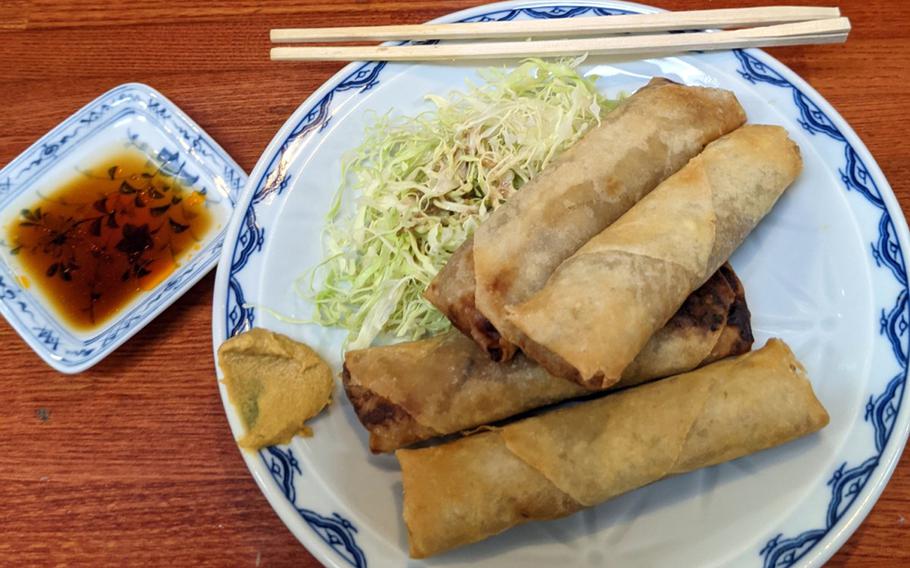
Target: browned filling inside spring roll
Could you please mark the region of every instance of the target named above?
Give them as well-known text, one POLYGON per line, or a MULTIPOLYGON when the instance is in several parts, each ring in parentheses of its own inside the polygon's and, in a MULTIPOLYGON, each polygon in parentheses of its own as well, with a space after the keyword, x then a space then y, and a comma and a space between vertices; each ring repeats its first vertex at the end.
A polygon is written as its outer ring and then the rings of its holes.
POLYGON ((828 424, 828 413, 816 398, 803 368, 783 341, 771 340, 763 349, 708 365, 698 370, 522 420, 499 429, 428 448, 398 451, 404 490, 403 515, 408 529, 411 557, 425 557, 487 538, 524 522, 561 517, 669 476, 732 460, 813 433, 828 424))
MULTIPOLYGON (((421 441, 454 433, 497 421, 546 405, 587 394, 587 390, 571 382, 554 377, 521 354, 506 363, 495 363, 470 339, 455 331, 431 339, 352 351, 346 354, 343 379, 346 392, 361 422, 370 431, 370 447, 373 452, 388 452, 421 441)), ((690 296, 667 325, 655 335, 615 388, 625 387, 661 377, 684 372, 724 357, 747 352, 752 344, 750 317, 742 285, 731 268, 725 265, 709 281, 690 296)))

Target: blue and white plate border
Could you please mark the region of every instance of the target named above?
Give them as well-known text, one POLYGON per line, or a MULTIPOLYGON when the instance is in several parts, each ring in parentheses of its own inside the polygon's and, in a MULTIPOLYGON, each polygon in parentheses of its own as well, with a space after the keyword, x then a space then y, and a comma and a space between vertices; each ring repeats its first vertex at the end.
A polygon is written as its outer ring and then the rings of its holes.
MULTIPOLYGON (((109 90, 84 106, 33 144, 0 171, 0 209, 4 208, 65 156, 117 121, 131 114, 139 114, 146 118, 149 127, 157 129, 171 145, 170 156, 176 156, 183 168, 212 185, 208 189, 225 196, 233 209, 247 180, 246 174, 220 146, 176 105, 155 89, 140 83, 127 83, 109 90)), ((70 374, 79 373, 99 362, 141 329, 186 292, 218 263, 227 226, 186 263, 142 299, 139 303, 123 313, 91 337, 82 340, 72 336, 57 318, 37 303, 28 290, 23 289, 5 264, 0 263, 0 312, 32 349, 55 370, 70 374)), ((135 143, 144 143, 137 133, 135 143)))
MULTIPOLYGON (((881 212, 878 240, 870 248, 877 267, 892 274, 901 290, 891 305, 881 309, 880 333, 890 344, 899 370, 880 392, 869 393, 863 420, 871 424, 870 456, 860 463, 842 463, 829 477, 830 496, 823 525, 792 534, 770 533, 764 548, 755 551, 756 558, 765 568, 818 567, 828 560, 856 530, 881 494, 901 456, 910 428, 910 412, 902 410, 910 347, 910 316, 907 309, 910 292, 903 252, 910 244, 906 220, 889 184, 869 152, 848 124, 817 92, 784 65, 758 49, 732 52, 739 62, 739 75, 753 84, 788 90, 800 115, 800 124, 809 135, 824 136, 843 144, 844 162, 840 172, 844 189, 861 194, 867 203, 881 212)), ((367 92, 379 82, 384 62, 360 62, 349 64, 318 89, 294 112, 270 143, 254 169, 229 230, 217 278, 213 316, 213 341, 215 349, 226 338, 254 326, 255 309, 244 305, 244 291, 237 277, 252 258, 263 250, 267 231, 257 223, 256 208, 286 188, 291 180, 279 166, 281 156, 291 143, 322 131, 332 117, 333 99, 346 91, 367 92)), ((341 511, 331 511, 324 515, 300 506, 295 482, 304 476, 290 447, 282 446, 242 455, 266 498, 293 533, 323 563, 333 566, 367 566, 367 558, 357 541, 358 530, 341 511)), ((547 0, 503 2, 476 7, 446 15, 432 22, 511 20, 522 14, 536 18, 567 18, 581 15, 656 12, 654 7, 626 2, 577 0, 564 2, 547 0)))

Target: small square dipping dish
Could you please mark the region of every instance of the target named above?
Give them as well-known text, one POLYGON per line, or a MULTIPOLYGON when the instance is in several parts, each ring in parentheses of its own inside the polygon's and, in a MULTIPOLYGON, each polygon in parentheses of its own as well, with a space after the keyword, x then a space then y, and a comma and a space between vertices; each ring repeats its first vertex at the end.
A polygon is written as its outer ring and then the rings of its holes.
POLYGON ((53 368, 64 373, 78 373, 99 362, 174 302, 216 265, 229 219, 240 191, 246 183, 246 174, 221 147, 171 101, 147 85, 131 83, 114 88, 85 106, 44 136, 0 171, 0 312, 33 350, 53 368), (126 147, 136 148, 179 175, 184 187, 203 195, 212 224, 194 248, 179 258, 173 271, 150 289, 139 293, 106 321, 87 331, 76 328, 65 320, 38 286, 31 283, 7 238, 7 228, 28 208, 61 183, 97 163, 100 157, 126 147))

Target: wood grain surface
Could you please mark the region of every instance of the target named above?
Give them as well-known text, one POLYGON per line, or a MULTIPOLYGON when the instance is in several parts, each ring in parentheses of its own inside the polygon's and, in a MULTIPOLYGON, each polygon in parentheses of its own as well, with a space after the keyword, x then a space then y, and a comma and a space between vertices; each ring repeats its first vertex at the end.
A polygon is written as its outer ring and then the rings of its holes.
MULTIPOLYGON (((210 322, 213 276, 209 276, 95 369, 77 376, 61 376, 42 363, 4 321, 0 320, 0 566, 85 565, 318 566, 317 561, 300 545, 272 511, 251 478, 231 437, 216 387, 210 341, 210 322)), ((150 83, 179 105, 228 150, 244 169, 250 171, 269 140, 300 102, 342 66, 336 63, 270 63, 268 31, 272 27, 416 23, 480 2, 448 0, 332 0, 254 1, 0 0, 0 166, 5 164, 76 109, 112 86, 131 81, 150 83)), ((906 116, 910 98, 905 82, 910 76, 910 2, 887 0, 842 0, 840 6, 853 22, 853 32, 847 45, 772 49, 772 53, 807 80, 845 116, 871 150, 907 211, 910 200, 910 149, 906 116)), ((893 566, 910 564, 910 463, 904 458, 868 519, 831 561, 832 566, 893 566)), ((754 5, 758 2, 652 0, 671 10, 754 5)))

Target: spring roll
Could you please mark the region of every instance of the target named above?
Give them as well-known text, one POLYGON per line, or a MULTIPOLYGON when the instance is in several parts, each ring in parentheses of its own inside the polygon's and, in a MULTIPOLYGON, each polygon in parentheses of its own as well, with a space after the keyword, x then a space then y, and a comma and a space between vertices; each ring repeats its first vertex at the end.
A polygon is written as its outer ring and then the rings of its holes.
POLYGON ((598 125, 495 212, 479 227, 475 234, 456 251, 425 292, 425 296, 462 331, 490 353, 495 360, 508 360, 516 350, 505 318, 505 306, 523 301, 539 289, 557 266, 703 149, 706 144, 745 123, 745 112, 730 91, 680 85, 658 77, 620 104, 598 125))
POLYGON ((816 398, 804 369, 784 342, 772 339, 763 349, 712 364, 695 371, 519 421, 505 427, 438 446, 396 452, 403 473, 403 516, 408 529, 411 557, 422 558, 489 537, 527 521, 559 518, 661 479, 731 460, 813 433, 828 424, 828 413, 816 398))
POLYGON ((510 321, 520 330, 519 345, 525 353, 552 373, 592 389, 603 389, 620 380, 623 372, 657 330, 664 326, 687 297, 723 264, 796 178, 802 166, 799 150, 783 128, 776 126, 746 125, 714 142, 689 163, 559 266, 543 288, 527 301, 508 307, 510 321))
MULTIPOLYGON (((587 390, 574 383, 554 377, 519 353, 509 362, 495 363, 473 341, 456 330, 433 338, 348 352, 345 357, 343 381, 346 392, 362 424, 370 432, 369 445, 373 453, 388 452, 421 441, 489 424, 539 407, 588 394, 587 390)), ((627 387, 657 378, 681 373, 724 357, 748 352, 752 344, 750 317, 742 286, 732 269, 726 264, 703 286, 690 296, 666 326, 656 334, 614 387, 627 387)))

